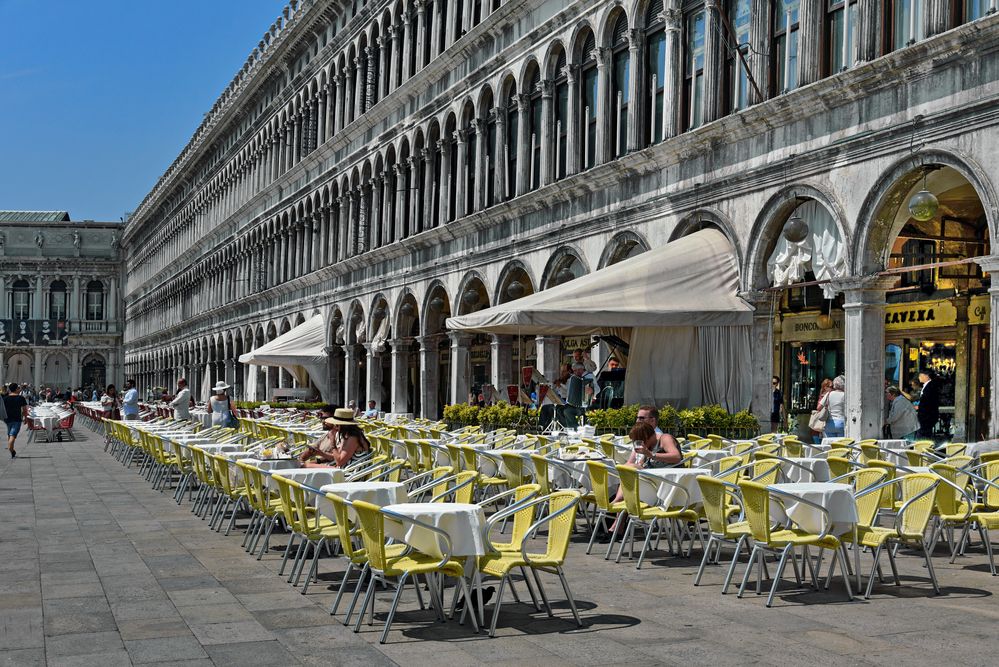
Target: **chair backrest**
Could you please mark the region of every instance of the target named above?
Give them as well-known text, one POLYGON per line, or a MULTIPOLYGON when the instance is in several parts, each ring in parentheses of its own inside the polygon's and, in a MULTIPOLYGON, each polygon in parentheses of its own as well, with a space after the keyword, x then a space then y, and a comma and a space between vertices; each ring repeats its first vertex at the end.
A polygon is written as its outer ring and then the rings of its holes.
MULTIPOLYGON (((519 544, 527 537, 529 529, 534 521, 536 504, 531 503, 514 513, 511 539, 511 543, 515 544, 519 544)), ((516 487, 514 494, 514 503, 519 503, 539 494, 541 488, 536 484, 525 484, 520 486, 516 487)))
POLYGON ((945 453, 948 458, 955 456, 960 455, 965 453, 967 449, 967 445, 963 443, 952 443, 945 445, 945 453))
POLYGON ((382 571, 386 569, 387 561, 385 550, 384 516, 378 506, 362 501, 354 501, 352 505, 357 517, 357 524, 360 530, 366 553, 371 569, 382 571))
POLYGON ((420 461, 423 469, 432 469, 436 464, 435 451, 429 441, 425 440, 419 440, 418 443, 420 451, 420 461))
POLYGON ((350 560, 355 559, 360 553, 355 549, 351 537, 351 523, 349 513, 350 504, 346 500, 339 496, 331 493, 327 493, 326 498, 331 504, 334 510, 334 516, 338 532, 338 538, 345 557, 350 560))
POLYGON ((752 480, 764 485, 776 484, 782 467, 780 461, 772 459, 768 460, 764 458, 754 461, 752 467, 752 480))
POLYGON ((274 474, 271 478, 277 485, 285 519, 292 532, 302 534, 309 532, 310 526, 310 511, 311 507, 306 500, 304 488, 296 481, 282 477, 278 474, 274 474))
POLYGON ((826 458, 831 457, 836 457, 849 459, 851 450, 845 447, 833 447, 828 450, 826 450, 825 455, 826 458))
POLYGON ((531 474, 526 470, 525 460, 520 453, 504 451, 500 453, 504 466, 505 477, 510 488, 517 487, 529 483, 531 479, 531 474))
POLYGON ((913 449, 905 450, 904 451, 908 465, 916 467, 927 465, 927 456, 921 451, 913 449))
POLYGON ((912 449, 923 452, 929 451, 934 448, 935 444, 932 440, 920 440, 912 443, 912 449))
POLYGON ((545 457, 538 454, 531 454, 530 457, 535 471, 534 478, 535 484, 539 486, 541 495, 549 495, 552 491, 549 478, 549 462, 545 457))
POLYGON ((799 440, 792 438, 785 438, 781 444, 785 457, 794 458, 801 458, 804 454, 804 444, 799 440))
POLYGON ((979 455, 979 459, 981 463, 990 463, 994 461, 999 461, 999 450, 994 452, 989 452, 983 453, 979 455))
POLYGON ((759 446, 753 453, 753 458, 761 454, 779 455, 781 446, 778 444, 772 444, 768 443, 759 446))
MULTIPOLYGON (((870 527, 874 525, 881 505, 880 500, 883 494, 873 492, 856 498, 859 526, 870 527)), ((889 479, 887 470, 870 467, 858 470, 854 474, 855 494, 859 494, 864 490, 885 482, 889 479)), ((890 490, 890 486, 885 488, 890 490)))
POLYGON ((939 483, 936 475, 932 473, 913 473, 901 478, 902 496, 903 504, 897 519, 898 528, 902 537, 915 540, 922 540, 935 506, 935 493, 927 492, 939 483))
POLYGON ((459 445, 454 443, 448 443, 446 446, 450 460, 450 465, 456 470, 460 470, 464 468, 464 463, 461 449, 459 445))
POLYGON ((217 485, 224 494, 231 496, 235 493, 235 487, 232 480, 230 472, 230 460, 220 455, 208 455, 213 471, 217 485))
POLYGON ((848 458, 836 456, 828 456, 826 460, 830 469, 831 477, 839 477, 850 473, 853 467, 851 462, 848 458))
POLYGON ((639 472, 635 467, 627 465, 618 465, 617 471, 620 478, 626 509, 630 515, 640 518, 643 514, 640 496, 640 485, 639 472))
POLYGON ((191 454, 192 466, 196 477, 200 483, 210 486, 214 486, 214 476, 205 451, 197 447, 191 447, 189 450, 191 454))
POLYGON ((613 461, 615 457, 615 447, 613 443, 602 439, 597 444, 602 454, 609 460, 613 461))
POLYGON ((715 534, 722 535, 726 533, 727 518, 726 507, 729 490, 725 483, 718 478, 701 475, 697 477, 697 482, 701 492, 705 514, 707 518, 710 530, 715 534))
MULTIPOLYGON (((962 497, 958 490, 952 486, 942 483, 938 488, 936 494, 937 506, 941 514, 954 515, 959 513, 962 497)), ((930 465, 931 471, 950 482, 962 488, 967 484, 968 476, 959 472, 958 468, 947 463, 939 462, 930 465)))
POLYGON ((748 480, 743 480, 738 483, 742 493, 745 515, 748 522, 753 539, 764 544, 770 543, 771 523, 769 507, 770 497, 766 485, 748 480))
POLYGON ((861 463, 866 464, 873 461, 883 460, 883 453, 878 446, 876 441, 871 442, 867 441, 862 441, 859 445, 861 452, 861 463))
MULTIPOLYGON (((896 478, 896 465, 890 462, 881 460, 869 459, 866 463, 866 467, 874 469, 885 470, 888 480, 896 478)), ((881 507, 887 509, 892 509, 894 505, 896 487, 886 487, 881 494, 881 507)))
POLYGON ((596 461, 587 461, 586 465, 592 488, 595 500, 594 501, 598 508, 606 510, 610 509, 609 471, 606 464, 596 461))
POLYGON ((542 521, 548 522, 548 531, 546 548, 543 558, 561 564, 566 557, 575 523, 576 512, 580 496, 577 491, 567 490, 556 492, 546 496, 548 505, 548 513, 542 521))
POLYGON ((237 459, 236 464, 242 473, 243 479, 248 501, 252 509, 259 511, 263 511, 267 506, 269 498, 264 479, 264 474, 260 469, 250 464, 237 459))

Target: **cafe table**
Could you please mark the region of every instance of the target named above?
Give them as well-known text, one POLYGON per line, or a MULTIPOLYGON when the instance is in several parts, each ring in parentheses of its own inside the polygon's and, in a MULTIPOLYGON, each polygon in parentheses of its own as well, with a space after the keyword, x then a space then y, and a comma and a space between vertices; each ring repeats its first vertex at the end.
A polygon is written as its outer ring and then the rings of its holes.
POLYGON ((640 499, 647 504, 665 507, 677 507, 685 504, 689 507, 703 501, 702 496, 696 478, 701 475, 709 476, 713 473, 710 468, 648 468, 641 471, 643 477, 655 477, 666 481, 657 485, 641 482, 639 488, 640 499), (687 491, 687 498, 673 485, 678 485, 687 491))
POLYGON ((728 451, 723 449, 719 450, 711 450, 699 449, 697 450, 690 450, 685 454, 692 454, 691 460, 691 467, 698 468, 710 468, 713 475, 719 472, 719 461, 724 458, 733 455, 728 451))
POLYGON ((813 457, 800 457, 796 458, 789 458, 782 462, 782 471, 787 482, 793 483, 798 482, 828 482, 831 477, 830 469, 826 459, 813 457))
MULTIPOLYGON (((846 484, 824 482, 775 483, 768 487, 813 503, 825 509, 827 513, 829 525, 827 533, 834 536, 841 535, 851 530, 854 534, 854 545, 855 569, 857 590, 860 590, 860 549, 857 545, 857 524, 859 519, 853 486, 846 484)), ((781 495, 779 503, 771 496, 770 507, 771 519, 777 523, 786 523, 789 519, 803 530, 817 534, 821 533, 823 528, 823 513, 806 503, 796 503, 794 499, 781 495)))
MULTIPOLYGON (((327 484, 319 487, 324 494, 329 493, 340 497, 350 502, 361 501, 381 507, 388 505, 404 503, 410 499, 404 483, 384 481, 364 481, 362 482, 346 482, 327 484)), ((325 516, 336 522, 336 515, 332 503, 323 495, 317 495, 317 509, 325 516)), ((354 519, 352 510, 350 519, 354 519)))
POLYGON ((313 467, 311 468, 296 468, 279 470, 272 472, 268 471, 269 476, 266 480, 267 487, 272 490, 276 490, 276 486, 269 475, 279 475, 283 477, 313 488, 318 488, 330 484, 344 482, 344 473, 342 469, 330 467, 313 467))
POLYGON ((569 453, 562 457, 556 458, 557 465, 549 466, 549 481, 561 488, 577 488, 585 492, 593 491, 587 463, 591 461, 607 461, 600 453, 591 451, 581 451, 576 454, 569 453))

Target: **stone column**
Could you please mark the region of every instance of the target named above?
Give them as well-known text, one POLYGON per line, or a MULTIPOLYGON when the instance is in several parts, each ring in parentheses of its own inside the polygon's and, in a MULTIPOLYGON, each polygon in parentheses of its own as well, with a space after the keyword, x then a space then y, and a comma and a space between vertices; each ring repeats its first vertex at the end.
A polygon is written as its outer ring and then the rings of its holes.
POLYGON ((473 122, 476 143, 474 171, 475 175, 472 207, 474 211, 481 210, 487 206, 486 198, 487 186, 486 180, 487 176, 487 126, 480 118, 474 118, 473 122))
POLYGON ((541 121, 541 136, 537 138, 540 143, 540 172, 538 182, 542 188, 553 181, 554 168, 555 140, 553 133, 554 124, 553 101, 554 85, 551 80, 545 79, 540 82, 542 106, 541 121))
POLYGON ((421 417, 429 419, 439 419, 438 393, 439 387, 440 365, 438 347, 438 340, 436 336, 431 336, 416 337, 416 342, 419 346, 419 358, 420 372, 419 389, 420 393, 421 417))
POLYGON ((373 343, 365 343, 364 347, 367 353, 366 366, 366 400, 370 401, 374 400, 379 409, 384 409, 383 402, 383 398, 381 394, 382 384, 382 375, 381 356, 374 348, 373 343))
POLYGON ((328 136, 327 131, 327 95, 328 83, 319 93, 317 97, 317 118, 315 132, 315 137, 316 147, 325 143, 328 136))
POLYGON ((417 71, 421 70, 426 64, 424 61, 425 48, 425 32, 426 0, 416 0, 415 4, 416 10, 416 33, 415 37, 416 51, 416 67, 417 71))
POLYGON ((924 21, 924 33, 927 38, 943 32, 950 28, 950 7, 951 3, 946 0, 925 0, 924 21))
POLYGON ((428 148, 423 148, 422 155, 424 160, 423 179, 423 190, 424 194, 423 201, 424 208, 423 223, 423 229, 428 229, 436 226, 437 221, 433 219, 433 199, 435 191, 433 179, 434 179, 434 153, 432 149, 428 148))
POLYGON ((417 226, 418 222, 417 209, 419 205, 419 177, 416 158, 411 156, 406 159, 406 165, 408 173, 408 182, 403 180, 403 185, 406 189, 409 195, 409 202, 407 210, 408 222, 408 230, 410 235, 414 235, 420 231, 417 226))
MULTIPOLYGON (((722 24, 718 0, 705 0, 705 53, 704 74, 703 123, 710 122, 720 117, 723 113, 721 107, 724 59, 723 54, 725 36, 725 29, 722 24)), ((802 0, 803 3, 811 0, 802 0)))
POLYGON ((844 293, 845 376, 846 380, 846 436, 858 440, 866 438, 880 438, 882 433, 884 400, 884 324, 885 294, 898 280, 898 276, 875 277, 850 277, 832 281, 833 288, 844 293))
POLYGON ((35 288, 32 303, 31 314, 33 320, 42 319, 42 314, 44 309, 43 277, 39 275, 33 278, 35 288))
POLYGON ((341 73, 337 73, 334 78, 335 89, 334 108, 334 127, 333 134, 337 133, 346 125, 345 116, 345 100, 347 87, 346 84, 346 77, 341 73))
POLYGON ((382 184, 381 197, 382 195, 381 210, 383 213, 383 221, 381 225, 381 237, 379 241, 379 245, 388 245, 395 241, 393 237, 394 214, 391 197, 393 186, 390 171, 386 170, 381 172, 379 177, 382 184))
MULTIPOLYGON (((35 348, 33 355, 34 362, 33 371, 33 383, 36 390, 42 386, 42 372, 43 366, 41 349, 35 348)), ((115 377, 112 373, 111 377, 115 377)), ((109 363, 110 361, 110 355, 109 357, 109 363)), ((108 370, 110 371, 110 366, 108 370)))
POLYGON ((225 382, 231 386, 235 386, 236 382, 235 363, 234 359, 224 359, 224 374, 225 382))
MULTIPOLYGON (((444 43, 444 49, 447 49, 457 38, 458 32, 456 28, 458 20, 455 16, 456 6, 457 2, 448 2, 446 16, 443 17, 444 43)), ((463 400, 463 402, 467 401, 467 395, 463 400)))
POLYGON ((826 7, 824 0, 801 0, 799 7, 798 70, 798 87, 805 86, 818 80, 821 76, 823 25, 823 20, 826 7))
POLYGON ((517 163, 516 178, 516 183, 510 185, 515 187, 515 194, 520 195, 530 191, 530 165, 531 161, 530 148, 530 100, 527 95, 519 94, 515 96, 517 109, 517 134, 515 150, 517 163))
POLYGON ((496 127, 494 151, 494 195, 492 204, 498 204, 506 199, 505 191, 506 175, 506 146, 507 134, 505 109, 498 106, 489 112, 494 115, 496 127))
MULTIPOLYGON (((81 298, 80 285, 80 275, 74 275, 72 279, 72 287, 71 298, 68 311, 69 319, 74 322, 81 319, 80 310, 80 302, 81 298)), ((4 293, 0 299, 0 313, 2 313, 2 317, 7 317, 7 298, 6 291, 4 288, 4 293)), ((1 283, 5 288, 6 282, 1 283)))
POLYGON ((537 353, 537 370, 552 382, 559 377, 559 368, 561 360, 561 337, 557 336, 539 336, 535 337, 537 353))
POLYGON ((440 222, 446 222, 450 221, 450 189, 453 185, 450 175, 450 141, 442 139, 438 141, 438 145, 441 155, 441 181, 438 186, 440 201, 440 222))
POLYGON ((956 361, 955 374, 953 381, 955 410, 952 424, 953 442, 966 442, 968 431, 968 419, 974 400, 974 392, 969 392, 971 353, 969 342, 968 310, 970 299, 966 294, 952 298, 956 313, 955 357, 956 361))
POLYGON ((389 342, 392 348, 391 355, 391 413, 402 413, 409 412, 408 397, 408 363, 411 343, 407 340, 394 340, 389 342))
MULTIPOLYGON (((72 348, 71 353, 70 379, 71 387, 74 390, 82 384, 81 379, 80 352, 78 348, 72 348)), ((2 373, 2 369, 0 369, 0 373, 2 373)))
POLYGON ((774 373, 774 351, 778 344, 773 334, 774 315, 779 305, 780 293, 775 291, 760 291, 742 292, 740 296, 755 308, 751 332, 751 366, 750 375, 752 387, 751 409, 760 424, 761 432, 765 433, 770 430, 770 413, 772 402, 772 387, 771 380, 774 373))
POLYGON ((461 129, 454 132, 453 137, 456 144, 456 159, 455 178, 453 184, 455 191, 455 218, 460 218, 466 216, 466 207, 467 199, 466 190, 467 186, 466 169, 466 152, 467 130, 461 129))
POLYGON ((594 160, 594 164, 598 165, 606 162, 610 153, 608 149, 610 144, 608 128, 610 116, 608 112, 608 108, 610 85, 610 50, 605 47, 597 47, 593 53, 597 66, 598 87, 596 117, 597 121, 596 130, 596 142, 594 160))
POLYGON ((373 45, 369 45, 366 49, 365 53, 367 62, 366 67, 366 73, 365 110, 369 109, 376 103, 378 98, 376 89, 378 70, 378 48, 373 45))
MULTIPOLYGON (((663 112, 663 138, 669 138, 675 136, 680 132, 679 118, 680 114, 681 87, 683 78, 682 74, 684 66, 681 44, 683 17, 681 10, 672 8, 664 10, 665 32, 664 93, 663 112)), ((763 62, 763 71, 765 72, 769 60, 763 56, 758 59, 763 62)), ((765 7, 762 11, 764 17, 770 15, 765 7)), ((757 0, 758 3, 766 0, 757 0)), ((765 49, 759 53, 767 52, 765 49)))
POLYGON ((368 248, 373 249, 378 248, 382 243, 383 230, 382 209, 381 204, 384 187, 383 179, 379 175, 375 175, 372 179, 370 188, 371 196, 371 209, 370 214, 368 248))
POLYGON ((404 19, 403 30, 403 43, 401 51, 403 59, 401 70, 404 81, 412 76, 410 52, 413 45, 412 22, 412 13, 406 10, 403 15, 404 19))
POLYGON ((334 353, 343 348, 337 346, 326 347, 327 357, 327 387, 328 391, 327 398, 328 402, 341 405, 346 407, 346 399, 343 394, 344 388, 344 383, 337 367, 337 358, 334 353))
POLYGON ((343 348, 345 354, 344 375, 344 400, 343 405, 346 406, 350 400, 358 400, 358 382, 359 378, 358 365, 358 361, 356 355, 356 345, 344 345, 343 348))
POLYGON ((977 261, 983 271, 991 276, 992 282, 989 292, 990 297, 989 336, 989 364, 991 369, 989 391, 989 413, 990 417, 988 432, 990 438, 999 438, 999 373, 997 369, 999 365, 999 255, 992 255, 977 261))
POLYGON ((574 174, 580 169, 577 154, 577 140, 582 141, 582 134, 583 130, 580 126, 578 107, 579 103, 578 68, 572 65, 565 65, 561 71, 567 82, 567 113, 566 144, 566 175, 574 174))
POLYGON ((117 277, 112 275, 109 279, 109 286, 107 298, 108 299, 106 320, 114 322, 118 316, 117 312, 118 298, 119 300, 117 281, 117 277))
POLYGON ((397 163, 392 166, 395 177, 395 185, 394 218, 393 222, 395 239, 393 240, 399 241, 405 238, 407 231, 404 223, 405 207, 404 187, 405 185, 405 169, 403 165, 397 163))
POLYGON ((358 119, 363 114, 365 109, 364 105, 365 99, 366 80, 364 66, 364 55, 362 51, 353 59, 354 73, 354 80, 352 90, 353 98, 353 119, 358 119))
POLYGON ((512 336, 506 335, 491 335, 491 382, 497 390, 498 396, 504 396, 506 385, 518 383, 513 377, 512 336))
POLYGON ((469 380, 470 368, 469 364, 470 360, 469 347, 472 337, 456 332, 449 332, 448 335, 451 341, 451 361, 450 365, 451 381, 451 404, 467 403, 468 399, 470 384, 469 380))
POLYGON ((881 0, 858 0, 857 40, 858 44, 858 63, 873 60, 881 55, 881 26, 883 9, 881 0))

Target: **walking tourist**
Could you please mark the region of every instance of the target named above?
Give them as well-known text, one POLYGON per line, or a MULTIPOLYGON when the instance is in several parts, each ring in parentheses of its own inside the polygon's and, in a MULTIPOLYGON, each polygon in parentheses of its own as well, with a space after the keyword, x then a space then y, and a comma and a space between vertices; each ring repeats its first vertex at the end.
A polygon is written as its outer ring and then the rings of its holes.
POLYGON ((115 385, 109 384, 106 388, 105 393, 101 396, 100 400, 102 411, 102 416, 106 419, 115 419, 118 405, 119 399, 115 385))
POLYGON ((230 426, 238 423, 234 412, 233 412, 231 400, 225 391, 231 387, 223 381, 219 381, 213 388, 213 395, 209 400, 209 404, 212 421, 212 426, 230 426))
MULTIPOLYGON (((816 410, 821 410, 823 399, 832 389, 832 379, 828 378, 824 378, 821 383, 818 397, 817 399, 816 410)), ((822 433, 819 431, 812 431, 813 443, 818 445, 821 441, 822 433)))
POLYGON ((122 398, 122 409, 124 420, 137 420, 139 412, 139 399, 138 392, 136 388, 134 379, 126 381, 126 390, 122 398))
POLYGON ((780 386, 780 378, 777 376, 772 376, 772 403, 770 419, 771 425, 771 432, 776 432, 780 429, 784 412, 783 399, 783 395, 780 386))
POLYGON ((178 380, 178 390, 176 395, 170 404, 174 411, 175 418, 187 420, 191 419, 189 407, 190 407, 191 393, 187 385, 185 377, 178 380))
POLYGON ((9 391, 7 395, 3 397, 4 409, 6 414, 5 421, 7 426, 8 440, 8 449, 12 459, 16 457, 17 453, 14 447, 15 440, 19 432, 24 419, 27 417, 28 409, 26 399, 20 395, 20 387, 15 383, 11 383, 8 388, 9 391))
POLYGON ((890 386, 886 389, 886 396, 891 406, 886 421, 886 425, 889 429, 889 435, 894 438, 898 438, 913 441, 920 426, 915 407, 902 393, 898 387, 890 386))
POLYGON ((835 378, 832 382, 832 390, 825 395, 825 404, 828 410, 828 416, 823 436, 828 438, 841 437, 845 436, 845 378, 841 375, 835 378))

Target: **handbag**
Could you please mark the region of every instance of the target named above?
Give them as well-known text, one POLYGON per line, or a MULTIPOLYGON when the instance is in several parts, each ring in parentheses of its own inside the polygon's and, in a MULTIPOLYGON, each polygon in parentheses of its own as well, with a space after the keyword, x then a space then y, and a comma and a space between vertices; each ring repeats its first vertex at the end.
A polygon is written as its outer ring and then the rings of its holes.
POLYGON ((824 399, 820 404, 818 409, 812 411, 808 423, 809 428, 813 431, 822 433, 824 431, 829 417, 829 411, 824 399))

